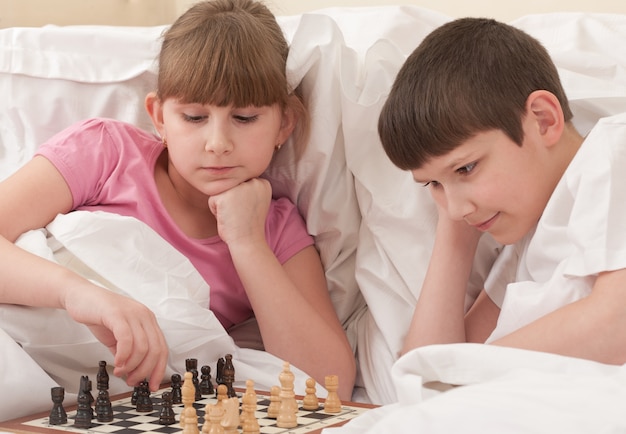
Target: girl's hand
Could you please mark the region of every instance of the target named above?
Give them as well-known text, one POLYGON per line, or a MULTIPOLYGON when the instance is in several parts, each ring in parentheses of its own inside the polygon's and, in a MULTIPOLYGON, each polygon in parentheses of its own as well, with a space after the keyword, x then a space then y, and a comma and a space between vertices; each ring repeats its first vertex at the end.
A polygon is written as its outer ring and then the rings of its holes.
POLYGON ((87 325, 96 338, 110 349, 114 357, 114 375, 126 378, 126 383, 133 386, 148 377, 151 390, 156 391, 162 381, 167 364, 168 348, 162 332, 152 311, 138 301, 90 284, 89 288, 83 287, 67 291, 65 299, 65 307, 71 317, 76 321, 87 325))
POLYGON ((259 178, 253 178, 229 190, 209 198, 208 204, 211 211, 216 216, 218 233, 224 242, 231 247, 236 243, 246 243, 265 242, 265 224, 271 200, 271 185, 267 180, 259 178))

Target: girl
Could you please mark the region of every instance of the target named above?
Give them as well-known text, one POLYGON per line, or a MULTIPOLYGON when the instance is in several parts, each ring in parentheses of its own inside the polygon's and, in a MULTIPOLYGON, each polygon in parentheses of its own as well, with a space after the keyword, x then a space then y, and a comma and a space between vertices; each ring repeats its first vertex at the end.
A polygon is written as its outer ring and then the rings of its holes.
POLYGON ((57 214, 80 210, 101 210, 139 218, 189 258, 211 287, 210 308, 227 330, 255 317, 266 350, 304 370, 320 382, 331 372, 341 376, 340 398, 350 399, 356 369, 350 346, 332 306, 319 256, 295 206, 285 198, 274 200, 269 182, 260 178, 281 146, 293 135, 293 146, 301 147, 307 138, 308 114, 300 98, 287 83, 285 70, 288 46, 275 18, 266 7, 253 0, 219 0, 197 3, 165 32, 160 53, 157 91, 146 95, 145 106, 160 138, 129 125, 109 119, 91 119, 75 124, 42 145, 33 159, 0 185, 0 256, 7 259, 0 266, 0 303, 64 308, 75 321, 88 325, 95 336, 114 353, 114 375, 125 376, 129 386, 149 377, 151 390, 159 388, 167 364, 167 344, 152 312, 144 305, 99 287, 68 270, 26 252, 12 244, 21 233, 48 225, 57 214))

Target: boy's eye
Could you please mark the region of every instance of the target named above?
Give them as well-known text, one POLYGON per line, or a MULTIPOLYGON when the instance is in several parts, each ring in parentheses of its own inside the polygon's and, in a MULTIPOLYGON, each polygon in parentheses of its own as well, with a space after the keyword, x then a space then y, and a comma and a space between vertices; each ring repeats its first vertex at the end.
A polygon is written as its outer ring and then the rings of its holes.
POLYGON ((440 185, 438 181, 436 181, 432 180, 434 181, 430 181, 423 184, 423 187, 430 187, 435 188, 439 186, 440 185))
POLYGON ((457 169, 457 172, 461 174, 469 174, 475 167, 477 163, 475 162, 468 164, 461 167, 457 169))

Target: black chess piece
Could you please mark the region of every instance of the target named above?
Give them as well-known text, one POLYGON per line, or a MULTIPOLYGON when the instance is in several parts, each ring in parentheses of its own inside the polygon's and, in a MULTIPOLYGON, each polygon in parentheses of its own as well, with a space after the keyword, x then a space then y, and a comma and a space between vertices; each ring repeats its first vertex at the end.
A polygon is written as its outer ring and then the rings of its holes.
POLYGON ((61 425, 67 423, 67 414, 62 404, 64 399, 65 391, 63 387, 58 386, 51 388, 51 397, 53 402, 53 406, 50 413, 49 418, 49 423, 52 425, 61 425))
POLYGON ((192 382, 194 386, 195 392, 195 401, 198 401, 202 399, 202 395, 201 393, 198 375, 198 370, 194 368, 193 367, 190 371, 192 374, 192 382))
POLYGON ((139 390, 136 407, 136 412, 149 412, 153 411, 153 404, 152 400, 150 396, 150 392, 147 380, 145 380, 140 383, 139 390))
POLYGON ((140 386, 134 386, 133 391, 131 395, 131 405, 132 405, 136 406, 139 395, 140 390, 140 386))
POLYGON ((209 395, 214 393, 214 387, 212 383, 211 376, 211 369, 209 365, 205 365, 201 367, 201 373, 200 390, 202 395, 209 395))
POLYGON ((74 426, 78 428, 85 429, 92 427, 93 411, 91 406, 92 398, 90 391, 90 382, 87 376, 81 376, 80 385, 77 400, 77 408, 74 420, 74 426))
POLYGON ((107 365, 106 361, 99 361, 99 369, 96 378, 97 389, 100 390, 106 389, 107 391, 109 388, 109 375, 107 371, 107 365))
POLYGON ((108 392, 105 388, 98 391, 98 396, 96 400, 95 408, 96 418, 98 422, 109 422, 113 421, 113 413, 112 406, 108 392))
POLYGON ((216 382, 219 386, 219 384, 223 384, 223 370, 225 362, 224 358, 220 357, 217 362, 216 373, 216 382))
POLYGON ((226 354, 223 369, 222 378, 223 384, 227 385, 227 395, 229 398, 238 397, 233 387, 233 384, 235 380, 235 371, 234 366, 232 362, 232 354, 226 354))
POLYGON ((175 413, 173 409, 172 393, 167 391, 162 394, 162 406, 159 417, 159 424, 168 426, 176 423, 175 413))
POLYGON ((198 360, 195 358, 189 358, 185 360, 186 373, 187 372, 192 372, 193 369, 198 369, 198 360))
POLYGON ((180 374, 173 374, 171 377, 171 382, 172 404, 182 404, 182 378, 180 374))

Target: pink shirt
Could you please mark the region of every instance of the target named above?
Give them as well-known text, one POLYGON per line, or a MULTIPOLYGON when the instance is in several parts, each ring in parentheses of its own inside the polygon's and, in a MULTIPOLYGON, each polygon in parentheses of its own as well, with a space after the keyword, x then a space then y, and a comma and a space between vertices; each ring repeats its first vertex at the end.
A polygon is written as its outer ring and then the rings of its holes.
MULTIPOLYGON (((210 308, 226 328, 250 318, 253 314, 248 298, 234 267, 227 245, 217 236, 204 239, 193 239, 184 234, 171 218, 162 203, 154 179, 154 172, 157 159, 164 148, 160 140, 155 136, 128 124, 108 119, 91 119, 76 124, 59 133, 43 144, 38 151, 55 165, 67 182, 73 197, 73 210, 100 210, 134 217, 146 223, 189 259, 210 286, 210 308)), ((313 244, 313 238, 307 233, 305 224, 296 207, 286 198, 272 200, 266 222, 266 240, 281 264, 303 249, 313 244)))

